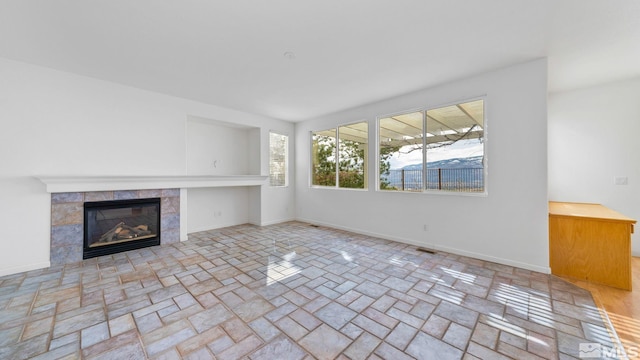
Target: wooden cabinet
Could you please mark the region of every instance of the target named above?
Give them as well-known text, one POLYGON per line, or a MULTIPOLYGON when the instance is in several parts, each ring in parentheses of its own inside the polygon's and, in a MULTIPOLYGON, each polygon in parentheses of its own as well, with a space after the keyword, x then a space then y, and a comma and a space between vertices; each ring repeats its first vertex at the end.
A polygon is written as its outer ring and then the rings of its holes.
POLYGON ((574 278, 611 286, 627 290, 632 290, 631 264, 631 237, 636 221, 601 205, 597 204, 554 202, 549 202, 549 239, 550 265, 552 274, 574 278))

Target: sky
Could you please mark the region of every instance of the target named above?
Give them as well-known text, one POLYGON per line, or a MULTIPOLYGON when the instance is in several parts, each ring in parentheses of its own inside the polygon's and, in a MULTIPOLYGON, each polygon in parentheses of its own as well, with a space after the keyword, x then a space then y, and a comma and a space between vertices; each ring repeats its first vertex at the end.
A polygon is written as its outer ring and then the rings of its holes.
MULTIPOLYGON (((456 158, 462 158, 480 156, 483 154, 483 144, 477 139, 472 139, 468 140, 461 140, 449 146, 442 147, 428 150, 427 157, 427 162, 431 162, 456 158)), ((391 169, 398 169, 408 165, 419 164, 422 162, 422 151, 418 150, 405 154, 396 154, 390 158, 391 169)))

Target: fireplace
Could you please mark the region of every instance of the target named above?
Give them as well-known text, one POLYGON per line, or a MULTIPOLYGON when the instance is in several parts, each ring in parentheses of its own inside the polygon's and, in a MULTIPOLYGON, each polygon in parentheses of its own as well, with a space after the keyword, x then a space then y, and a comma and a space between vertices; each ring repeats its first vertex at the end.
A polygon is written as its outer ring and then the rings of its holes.
POLYGON ((84 242, 83 259, 84 259, 152 246, 160 244, 161 236, 160 232, 161 226, 160 218, 161 198, 147 198, 145 199, 135 199, 89 202, 84 202, 84 242))

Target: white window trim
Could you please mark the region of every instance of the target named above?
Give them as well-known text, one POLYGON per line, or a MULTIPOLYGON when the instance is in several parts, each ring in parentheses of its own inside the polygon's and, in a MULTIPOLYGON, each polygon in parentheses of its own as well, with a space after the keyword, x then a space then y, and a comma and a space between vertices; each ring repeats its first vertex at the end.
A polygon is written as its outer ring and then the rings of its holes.
POLYGON ((290 136, 287 134, 279 131, 269 130, 269 161, 268 159, 269 167, 269 186, 273 188, 285 188, 289 187, 290 183, 289 179, 290 175, 290 159, 289 161, 290 155, 290 136), (271 134, 273 134, 281 136, 286 137, 285 153, 284 157, 285 169, 284 174, 285 178, 284 181, 284 185, 272 185, 270 180, 271 174, 271 134))
POLYGON ((341 123, 333 127, 330 127, 326 130, 335 129, 336 153, 335 152, 336 164, 336 170, 335 177, 336 181, 334 186, 314 185, 313 182, 313 136, 314 132, 327 131, 325 130, 309 130, 309 158, 310 170, 308 173, 308 186, 313 189, 329 189, 351 191, 369 191, 370 186, 368 186, 369 182, 368 180, 369 172, 369 167, 370 157, 367 150, 367 158, 365 159, 367 170, 364 175, 365 177, 365 183, 368 187, 362 188, 347 188, 339 186, 339 163, 340 159, 339 152, 339 128, 360 123, 367 123, 367 138, 368 140, 367 147, 371 139, 370 123, 366 120, 361 120, 359 121, 341 123))
MULTIPOLYGON (((392 116, 414 112, 423 112, 423 133, 426 133, 426 112, 430 110, 436 109, 473 101, 483 100, 484 104, 483 115, 483 137, 485 144, 489 144, 489 126, 487 106, 488 100, 487 94, 443 103, 434 104, 423 107, 383 114, 376 117, 375 126, 375 149, 376 153, 375 158, 375 191, 384 193, 401 194, 443 195, 448 196, 483 197, 489 197, 489 184, 490 180, 488 175, 489 163, 488 148, 484 148, 483 174, 484 178, 484 188, 482 192, 460 192, 439 190, 423 189, 420 191, 392 191, 380 189, 380 120, 392 116)), ((424 144, 427 136, 423 136, 423 180, 426 172, 426 147, 424 144)))

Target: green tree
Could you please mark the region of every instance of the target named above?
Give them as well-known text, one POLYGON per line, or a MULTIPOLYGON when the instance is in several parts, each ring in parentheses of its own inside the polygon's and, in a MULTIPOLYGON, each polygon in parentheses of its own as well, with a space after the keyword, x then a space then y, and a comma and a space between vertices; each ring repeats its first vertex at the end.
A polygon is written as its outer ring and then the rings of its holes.
POLYGON ((349 140, 340 140, 339 157, 339 186, 343 188, 365 188, 365 147, 368 144, 349 140))
POLYGON ((335 154, 336 152, 336 142, 334 137, 313 134, 313 162, 312 185, 328 186, 335 186, 336 182, 335 176, 336 172, 335 154))
POLYGON ((399 152, 401 146, 392 146, 380 144, 380 149, 379 160, 380 158, 379 167, 379 181, 381 190, 398 190, 397 188, 390 186, 390 183, 387 179, 390 173, 390 159, 395 153, 399 152))
MULTIPOLYGON (((365 147, 368 144, 349 140, 341 140, 338 150, 338 158, 339 186, 343 188, 365 188, 366 167, 365 160, 365 147)), ((336 141, 334 137, 323 135, 314 134, 313 141, 313 163, 312 184, 323 186, 336 186, 336 141)))
MULTIPOLYGON (((366 169, 365 158, 365 148, 368 144, 347 140, 341 140, 339 150, 339 162, 338 166, 339 174, 339 186, 343 188, 365 188, 366 169)), ((322 186, 336 186, 336 141, 334 137, 323 135, 314 134, 313 139, 313 161, 312 184, 322 186)), ((379 157, 379 171, 380 189, 394 190, 387 179, 390 172, 390 158, 400 150, 400 146, 381 146, 379 157)))

